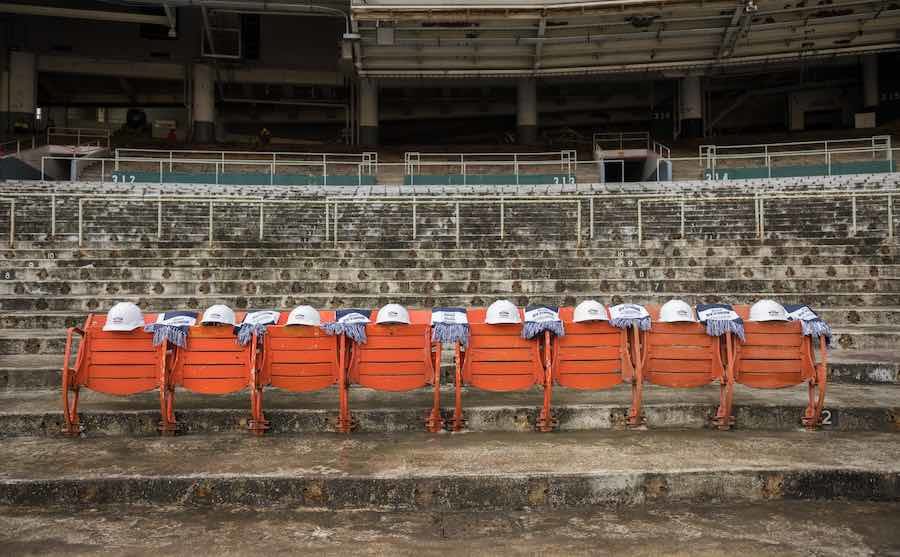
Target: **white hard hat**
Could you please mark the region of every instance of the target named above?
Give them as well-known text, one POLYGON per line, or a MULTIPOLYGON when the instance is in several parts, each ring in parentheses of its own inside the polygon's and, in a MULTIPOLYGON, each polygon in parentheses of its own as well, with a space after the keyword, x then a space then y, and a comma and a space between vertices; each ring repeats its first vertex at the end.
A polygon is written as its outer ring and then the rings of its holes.
POLYGON ((488 324, 516 324, 521 323, 521 317, 518 309, 513 303, 508 300, 497 300, 490 305, 487 310, 485 322, 488 324))
POLYGON ((674 299, 665 303, 660 310, 660 317, 659 321, 664 323, 683 322, 696 322, 692 308, 684 300, 674 299))
POLYGON ((290 313, 287 320, 286 325, 304 325, 318 327, 321 323, 321 318, 319 312, 314 308, 308 305, 295 307, 290 313))
POLYGON ((225 324, 234 326, 236 325, 235 314, 233 310, 226 305, 216 304, 206 310, 201 321, 204 324, 225 324))
POLYGON ((785 308, 780 304, 772 300, 761 300, 752 305, 750 311, 749 320, 758 322, 771 321, 787 321, 788 317, 785 308))
POLYGON ((380 308, 376 317, 376 323, 381 324, 410 324, 410 319, 409 312, 401 305, 392 303, 380 308))
POLYGON ((135 329, 144 325, 144 320, 142 312, 138 306, 130 302, 119 302, 112 307, 108 312, 106 322, 103 327, 103 331, 130 331, 135 329))
POLYGON ((579 322, 596 321, 608 321, 609 317, 606 308, 601 304, 594 300, 585 300, 578 304, 574 311, 573 321, 577 323, 579 322))

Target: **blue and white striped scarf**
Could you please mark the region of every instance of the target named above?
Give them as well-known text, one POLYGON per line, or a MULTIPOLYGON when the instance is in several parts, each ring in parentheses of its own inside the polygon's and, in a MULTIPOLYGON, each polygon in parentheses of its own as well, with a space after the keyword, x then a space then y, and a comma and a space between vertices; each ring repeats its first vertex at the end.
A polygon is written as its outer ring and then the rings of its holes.
POLYGON ((745 331, 743 321, 729 304, 698 304, 696 309, 699 321, 706 325, 706 331, 709 336, 721 336, 727 333, 732 333, 739 337, 742 342, 745 341, 745 331))
POLYGON ((197 323, 198 312, 186 311, 171 311, 169 312, 159 313, 155 322, 144 326, 144 332, 153 332, 153 345, 158 346, 167 341, 179 347, 184 347, 186 344, 189 328, 197 323))
POLYGON ((438 342, 444 344, 452 344, 458 342, 464 347, 468 346, 470 332, 468 323, 466 309, 458 307, 438 307, 432 309, 432 342, 438 342))
POLYGON ((816 339, 820 337, 824 337, 826 341, 826 345, 830 347, 833 334, 831 327, 814 312, 809 306, 802 304, 797 304, 793 305, 784 305, 789 321, 800 321, 802 326, 803 335, 816 339))
POLYGON ((239 345, 245 346, 249 343, 254 333, 259 337, 265 336, 268 325, 277 324, 280 317, 280 312, 271 310, 248 311, 237 330, 236 338, 239 345))
POLYGON ((651 328, 651 319, 649 313, 644 306, 636 304, 619 304, 609 308, 610 320, 610 324, 615 327, 622 329, 627 329, 636 324, 641 331, 649 331, 651 328))
POLYGON ((335 312, 336 322, 322 324, 322 328, 327 334, 332 335, 344 334, 353 341, 360 344, 365 344, 367 340, 365 329, 366 325, 370 322, 371 310, 367 309, 342 309, 335 312))
POLYGON ((565 335, 563 323, 559 315, 559 308, 555 306, 536 304, 526 306, 525 313, 525 321, 521 335, 523 339, 530 339, 535 337, 547 330, 560 338, 565 335))

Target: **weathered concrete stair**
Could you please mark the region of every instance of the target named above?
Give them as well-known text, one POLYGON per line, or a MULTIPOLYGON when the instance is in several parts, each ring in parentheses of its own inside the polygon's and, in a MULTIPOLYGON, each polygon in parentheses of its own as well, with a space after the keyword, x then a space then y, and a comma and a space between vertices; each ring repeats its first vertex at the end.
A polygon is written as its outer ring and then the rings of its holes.
POLYGON ((110 438, 77 440, 36 438, 6 439, 0 446, 3 475, 0 479, 0 503, 19 505, 65 504, 82 507, 109 504, 176 504, 194 506, 239 504, 257 507, 277 504, 317 508, 365 508, 425 510, 615 507, 657 503, 741 502, 803 499, 898 500, 900 496, 900 447, 893 433, 774 433, 746 432, 717 435, 706 432, 621 432, 572 432, 549 436, 506 433, 430 436, 422 434, 358 435, 347 438, 330 435, 282 436, 261 440, 246 436, 223 435, 148 439, 110 438))

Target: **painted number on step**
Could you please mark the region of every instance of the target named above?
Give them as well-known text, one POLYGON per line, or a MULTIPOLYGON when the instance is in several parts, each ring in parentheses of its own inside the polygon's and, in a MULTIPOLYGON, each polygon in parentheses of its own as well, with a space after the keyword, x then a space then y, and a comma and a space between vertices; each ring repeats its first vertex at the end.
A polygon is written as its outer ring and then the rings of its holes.
POLYGON ((562 185, 569 184, 576 184, 575 176, 566 176, 560 177, 555 175, 553 179, 555 185, 564 184, 562 185))
POLYGON ((728 172, 719 172, 705 171, 705 180, 728 180, 728 172))
POLYGON ((135 175, 123 175, 119 176, 114 174, 112 177, 114 183, 135 183, 135 175))
POLYGON ((48 259, 55 259, 56 257, 56 256, 55 252, 49 251, 51 252, 46 252, 46 254, 45 258, 48 259))
POLYGON ((821 425, 826 426, 833 426, 837 425, 837 416, 836 412, 827 409, 823 409, 821 413, 821 425))
POLYGON ((2 272, 2 276, 3 280, 15 280, 15 270, 6 270, 2 272))

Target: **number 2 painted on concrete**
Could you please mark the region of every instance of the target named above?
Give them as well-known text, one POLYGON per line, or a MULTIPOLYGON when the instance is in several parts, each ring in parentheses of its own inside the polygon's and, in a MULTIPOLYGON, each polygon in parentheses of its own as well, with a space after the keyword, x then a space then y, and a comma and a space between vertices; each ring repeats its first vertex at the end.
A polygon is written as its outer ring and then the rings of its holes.
POLYGON ((821 413, 822 417, 821 418, 821 425, 833 425, 832 418, 832 412, 824 408, 821 413))

